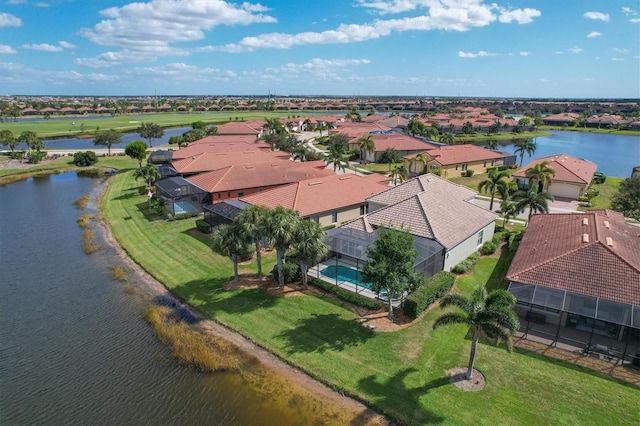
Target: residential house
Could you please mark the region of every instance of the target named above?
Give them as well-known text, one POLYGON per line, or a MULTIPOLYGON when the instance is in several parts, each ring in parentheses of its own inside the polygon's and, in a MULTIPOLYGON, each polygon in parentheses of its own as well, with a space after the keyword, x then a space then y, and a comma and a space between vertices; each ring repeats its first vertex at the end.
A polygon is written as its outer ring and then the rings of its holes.
POLYGON ((200 173, 218 170, 226 167, 249 164, 288 161, 290 154, 285 152, 277 152, 254 149, 255 150, 235 151, 209 152, 205 151, 200 154, 190 157, 173 160, 172 163, 173 168, 180 174, 184 176, 194 175, 200 173))
POLYGON ((560 113, 558 114, 550 115, 542 118, 545 125, 556 126, 565 126, 565 127, 573 125, 580 120, 580 114, 576 113, 560 113))
POLYGON ((484 242, 492 240, 498 215, 474 204, 475 191, 432 174, 425 174, 368 198, 369 212, 363 216, 334 229, 328 231, 328 243, 334 255, 348 264, 358 264, 366 259, 367 248, 374 242, 378 227, 389 227, 406 230, 412 234, 419 254, 416 263, 416 270, 430 276, 441 270, 450 270, 457 264, 479 249, 484 242))
POLYGON ((466 174, 468 170, 473 170, 474 173, 486 173, 487 168, 499 166, 504 164, 505 154, 470 144, 463 144, 461 145, 445 145, 430 149, 421 153, 424 163, 415 160, 418 154, 414 154, 404 157, 404 165, 410 173, 410 175, 415 175, 420 173, 424 170, 431 171, 439 169, 444 177, 455 177, 466 174))
POLYGON ((259 205, 271 208, 281 206, 298 211, 301 217, 313 220, 324 226, 334 225, 354 219, 367 212, 367 198, 383 191, 389 188, 389 179, 379 174, 364 176, 352 174, 342 174, 340 175, 329 175, 311 179, 307 179, 243 197, 240 200, 250 205, 259 205))
POLYGON ((186 147, 173 151, 173 160, 177 160, 185 158, 190 158, 206 152, 224 152, 257 150, 266 151, 271 151, 271 146, 251 135, 212 135, 191 143, 186 147))
POLYGON ((257 137, 261 136, 263 132, 262 124, 258 125, 255 123, 248 124, 247 122, 230 122, 218 125, 217 126, 217 135, 251 135, 257 137))
POLYGON ((640 232, 637 226, 627 223, 622 214, 608 210, 588 210, 584 213, 535 214, 531 219, 506 276, 509 281, 509 291, 516 296, 518 303, 516 310, 523 319, 522 323, 524 334, 540 337, 547 343, 575 346, 609 358, 615 358, 640 365, 640 232))
MULTIPOLYGON (((387 148, 394 148, 401 156, 405 156, 419 153, 437 147, 437 145, 426 142, 420 139, 403 134, 394 132, 385 132, 381 134, 375 133, 371 134, 375 144, 375 148, 374 152, 365 152, 363 160, 367 162, 377 162, 387 148)), ((357 149, 359 149, 359 144, 357 144, 357 149)))
POLYGON ((565 154, 558 155, 540 158, 526 165, 513 175, 513 179, 517 182, 520 189, 529 190, 530 180, 526 175, 526 170, 542 162, 547 161, 550 168, 554 169, 556 175, 551 177, 551 184, 547 184, 541 189, 558 198, 577 199, 586 193, 597 168, 597 164, 591 162, 583 159, 579 159, 565 154))

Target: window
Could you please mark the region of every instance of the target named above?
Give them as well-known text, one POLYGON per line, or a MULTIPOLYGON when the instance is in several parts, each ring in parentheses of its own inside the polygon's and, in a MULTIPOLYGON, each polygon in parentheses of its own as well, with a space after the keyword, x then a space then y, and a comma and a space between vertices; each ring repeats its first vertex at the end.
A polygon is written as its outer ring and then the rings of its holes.
POLYGON ((361 206, 360 207, 360 215, 364 215, 365 213, 365 206, 363 205, 361 206))
POLYGON ((218 199, 221 199, 222 196, 221 193, 217 193, 218 197, 218 199))
POLYGON ((458 165, 456 165, 455 168, 456 172, 458 169, 458 165))
POLYGON ((486 163, 487 165, 486 160, 483 164, 483 167, 487 168, 486 167, 486 163))
POLYGON ((317 216, 313 216, 312 219, 314 222, 319 223, 319 216, 315 215, 317 216))
POLYGON ((229 197, 230 199, 231 195, 229 190, 227 193, 227 197, 229 197))
POLYGON ((338 213, 337 211, 332 213, 332 223, 336 223, 338 220, 338 213))
POLYGON ((477 234, 478 238, 477 241, 477 245, 479 246, 483 244, 483 238, 484 230, 482 230, 477 234))
POLYGON ((462 171, 466 171, 468 168, 468 164, 463 164, 462 167, 462 171))
POLYGON ((241 197, 245 194, 243 192, 239 191, 238 193, 238 197, 241 197))

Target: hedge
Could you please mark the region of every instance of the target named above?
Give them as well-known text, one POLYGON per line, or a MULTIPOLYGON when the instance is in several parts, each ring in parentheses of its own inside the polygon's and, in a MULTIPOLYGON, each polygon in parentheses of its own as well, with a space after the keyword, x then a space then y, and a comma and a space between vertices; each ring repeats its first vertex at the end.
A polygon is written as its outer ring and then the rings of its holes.
MULTIPOLYGON (((288 261, 283 264, 284 283, 287 284, 295 282, 300 281, 302 277, 300 268, 299 263, 295 262, 288 261)), ((272 274, 274 280, 279 281, 279 277, 277 265, 273 265, 272 274)))
POLYGON ((481 247, 479 252, 483 255, 490 255, 494 253, 497 249, 497 244, 492 241, 486 241, 481 247))
POLYGON ((181 220, 190 218, 197 217, 201 215, 201 213, 197 211, 193 211, 191 212, 187 212, 181 213, 174 215, 173 219, 176 220, 181 220))
POLYGON ((195 223, 197 228, 200 232, 208 234, 209 233, 211 233, 211 227, 208 222, 202 219, 198 219, 195 223))
POLYGON ((474 252, 468 257, 463 261, 454 266, 453 271, 453 272, 458 274, 462 274, 468 271, 476 262, 480 256, 480 252, 474 252))
POLYGON ((308 277, 308 283, 320 288, 335 295, 339 298, 345 301, 370 310, 376 310, 380 309, 380 304, 373 300, 365 297, 344 289, 338 286, 313 277, 308 277))
POLYGON ((419 287, 407 297, 404 303, 403 310, 405 314, 414 319, 428 308, 434 302, 448 293, 451 289, 455 281, 455 275, 447 271, 440 271, 428 279, 423 285, 419 287))

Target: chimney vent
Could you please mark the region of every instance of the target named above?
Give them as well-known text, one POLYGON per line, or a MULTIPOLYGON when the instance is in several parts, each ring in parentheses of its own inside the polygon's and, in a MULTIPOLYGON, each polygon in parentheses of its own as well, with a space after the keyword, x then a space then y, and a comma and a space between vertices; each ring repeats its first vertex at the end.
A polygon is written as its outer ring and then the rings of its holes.
POLYGON ((585 233, 582 236, 582 242, 584 243, 588 243, 589 241, 589 234, 585 233))
POLYGON ((607 246, 612 247, 613 247, 613 241, 612 237, 606 237, 606 242, 607 246))
POLYGON ((609 229, 610 228, 610 224, 608 220, 607 222, 605 219, 604 224, 605 228, 609 229))
POLYGON ((582 219, 582 225, 588 225, 588 217, 587 219, 586 217, 582 219))

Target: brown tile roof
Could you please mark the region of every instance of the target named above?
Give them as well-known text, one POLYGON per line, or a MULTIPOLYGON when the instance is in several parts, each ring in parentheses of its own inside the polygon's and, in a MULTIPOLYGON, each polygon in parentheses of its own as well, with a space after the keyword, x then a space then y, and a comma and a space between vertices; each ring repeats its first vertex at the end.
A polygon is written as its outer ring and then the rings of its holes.
POLYGON ((540 158, 522 167, 518 172, 514 173, 513 177, 526 178, 526 170, 544 161, 549 161, 549 167, 554 169, 556 173, 555 177, 552 177, 552 181, 586 184, 590 183, 597 168, 597 164, 591 162, 583 159, 579 159, 565 154, 558 155, 540 158))
POLYGON ((442 146, 432 149, 425 151, 440 164, 444 166, 457 164, 504 159, 504 154, 470 144, 463 144, 459 145, 452 145, 442 146))
POLYGON ((624 218, 621 214, 607 210, 590 210, 583 214, 539 214, 532 217, 508 272, 507 279, 517 282, 544 286, 619 302, 640 305, 640 228, 625 222, 624 218))
POLYGON ((216 170, 234 165, 252 164, 257 163, 284 161, 289 157, 289 153, 276 152, 260 150, 248 150, 244 151, 212 152, 204 152, 195 156, 172 161, 172 165, 178 173, 182 173, 189 174, 216 170))
POLYGON ((221 135, 259 135, 261 131, 261 126, 249 125, 243 122, 230 122, 223 124, 217 125, 217 133, 221 135))
POLYGON ((243 197, 241 200, 249 204, 265 206, 271 208, 281 206, 298 211, 302 217, 307 217, 312 215, 358 205, 364 204, 367 197, 388 189, 388 183, 381 182, 380 175, 362 176, 351 174, 325 176, 320 178, 308 179, 281 187, 243 197))
POLYGON ((209 136, 194 142, 183 148, 173 151, 172 158, 174 160, 196 156, 202 153, 207 152, 245 151, 250 150, 268 150, 272 149, 269 145, 262 141, 257 140, 254 135, 222 135, 218 136, 209 136))
POLYGON ((229 191, 282 185, 306 179, 317 178, 334 175, 333 171, 326 169, 323 161, 301 163, 297 162, 280 160, 270 162, 228 166, 224 168, 192 176, 186 179, 210 193, 222 191, 229 191))
POLYGON ((387 206, 367 214, 366 219, 371 226, 393 226, 399 229, 402 225, 414 235, 436 240, 446 248, 451 249, 496 219, 498 215, 468 202, 476 193, 468 188, 452 183, 433 174, 426 174, 417 177, 377 195, 369 197, 369 201, 383 204, 387 206))
POLYGON ((399 151, 414 151, 427 150, 436 146, 431 144, 430 144, 419 139, 399 133, 394 133, 390 134, 386 134, 372 135, 375 145, 375 152, 383 152, 388 148, 392 147, 399 151))

